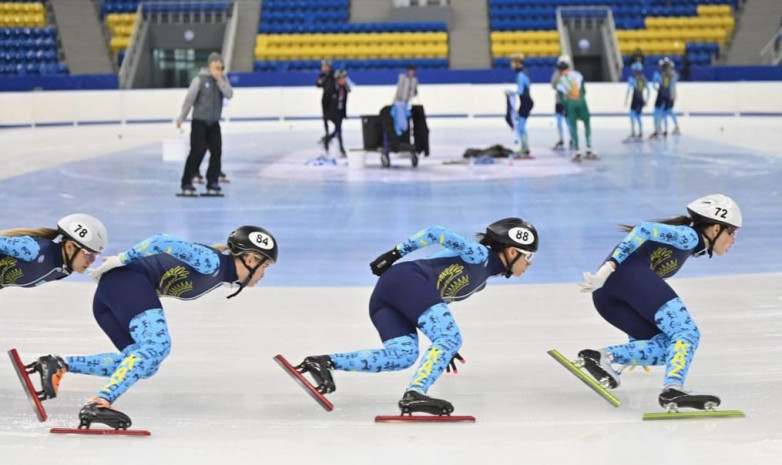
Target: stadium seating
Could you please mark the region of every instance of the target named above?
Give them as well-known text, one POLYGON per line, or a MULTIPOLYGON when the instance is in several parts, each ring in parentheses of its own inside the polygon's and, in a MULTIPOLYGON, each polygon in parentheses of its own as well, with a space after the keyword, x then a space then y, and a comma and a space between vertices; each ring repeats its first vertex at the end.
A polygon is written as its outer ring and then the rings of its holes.
MULTIPOLYGON (((621 52, 626 55, 640 47, 647 55, 679 57, 686 55, 690 64, 711 64, 734 32, 735 22, 733 15, 737 0, 625 0, 606 0, 598 2, 591 0, 488 0, 490 21, 492 54, 494 58, 494 66, 506 66, 508 54, 522 52, 531 57, 553 56, 559 52, 556 28, 556 7, 561 6, 607 5, 611 8, 614 19, 621 52), (537 35, 548 32, 552 35, 537 35)), ((526 64, 537 63, 548 63, 532 61, 526 64)))
POLYGON ((261 19, 255 47, 255 71, 288 70, 314 70, 319 68, 321 59, 335 60, 335 66, 353 69, 397 69, 411 63, 423 68, 448 68, 448 37, 446 24, 437 22, 393 23, 349 23, 349 0, 265 0, 262 4, 261 19))
POLYGON ((40 1, 21 1, 0 3, 0 76, 37 75, 48 75, 67 74, 68 70, 65 64, 59 62, 57 39, 56 32, 53 28, 45 27, 47 23, 44 5, 40 1))

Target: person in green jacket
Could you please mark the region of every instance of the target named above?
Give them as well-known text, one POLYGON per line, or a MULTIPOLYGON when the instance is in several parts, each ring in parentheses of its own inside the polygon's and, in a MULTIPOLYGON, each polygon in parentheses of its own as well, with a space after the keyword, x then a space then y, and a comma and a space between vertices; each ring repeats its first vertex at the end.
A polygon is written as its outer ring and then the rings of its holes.
POLYGON ((591 150, 591 138, 590 115, 588 107, 585 99, 586 91, 584 78, 578 71, 570 69, 569 61, 560 58, 557 64, 560 75, 556 88, 562 98, 567 116, 574 148, 576 153, 572 159, 573 162, 581 162, 582 158, 579 146, 579 140, 577 126, 577 121, 580 120, 584 122, 586 145, 587 147, 585 157, 587 159, 595 160, 599 157, 591 150))

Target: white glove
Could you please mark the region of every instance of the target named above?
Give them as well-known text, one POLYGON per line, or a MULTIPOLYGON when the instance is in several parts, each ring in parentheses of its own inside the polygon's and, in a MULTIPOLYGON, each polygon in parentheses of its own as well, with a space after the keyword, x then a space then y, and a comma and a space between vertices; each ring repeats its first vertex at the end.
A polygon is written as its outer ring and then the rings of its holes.
POLYGON ((586 282, 578 283, 581 292, 593 292, 602 287, 608 278, 615 270, 612 262, 605 262, 597 271, 594 275, 588 272, 584 272, 583 276, 586 282))
POLYGON ((96 268, 94 268, 89 272, 89 276, 99 282, 100 277, 105 273, 110 270, 119 267, 123 265, 118 254, 113 256, 109 256, 105 258, 101 265, 96 268))

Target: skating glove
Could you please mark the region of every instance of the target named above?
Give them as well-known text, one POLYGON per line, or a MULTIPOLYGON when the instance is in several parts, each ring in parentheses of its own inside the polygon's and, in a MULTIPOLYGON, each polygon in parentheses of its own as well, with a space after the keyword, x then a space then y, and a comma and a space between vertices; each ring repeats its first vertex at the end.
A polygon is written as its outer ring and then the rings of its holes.
POLYGON ((586 282, 578 283, 581 291, 590 293, 602 287, 608 278, 615 270, 612 262, 605 262, 597 271, 594 275, 588 272, 584 272, 583 276, 586 282))
POLYGON ((373 274, 380 276, 391 267, 394 262, 401 258, 401 254, 397 248, 395 248, 381 255, 372 262, 370 264, 371 269, 373 274))
POLYGON ((458 370, 455 361, 457 360, 464 364, 466 363, 465 359, 457 352, 446 367, 446 370, 448 373, 453 372, 454 374, 458 374, 458 370))
POLYGON ((112 269, 123 266, 118 254, 113 256, 109 256, 105 258, 101 265, 89 272, 89 276, 97 281, 98 281, 103 274, 112 269))

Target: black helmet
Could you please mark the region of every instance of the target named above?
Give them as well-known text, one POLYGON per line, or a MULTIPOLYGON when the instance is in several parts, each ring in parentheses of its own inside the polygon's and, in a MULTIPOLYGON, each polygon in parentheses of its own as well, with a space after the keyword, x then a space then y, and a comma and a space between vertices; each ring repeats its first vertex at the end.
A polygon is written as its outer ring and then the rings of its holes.
POLYGON ((486 230, 485 236, 494 244, 499 244, 504 248, 511 247, 518 248, 530 252, 537 252, 538 248, 538 234, 535 228, 532 224, 521 218, 512 217, 499 220, 489 225, 486 230))
POLYGON ((278 250, 276 241, 272 235, 262 227, 245 225, 238 228, 229 235, 227 243, 228 247, 232 254, 239 255, 246 253, 255 253, 267 258, 273 262, 277 262, 278 250))

